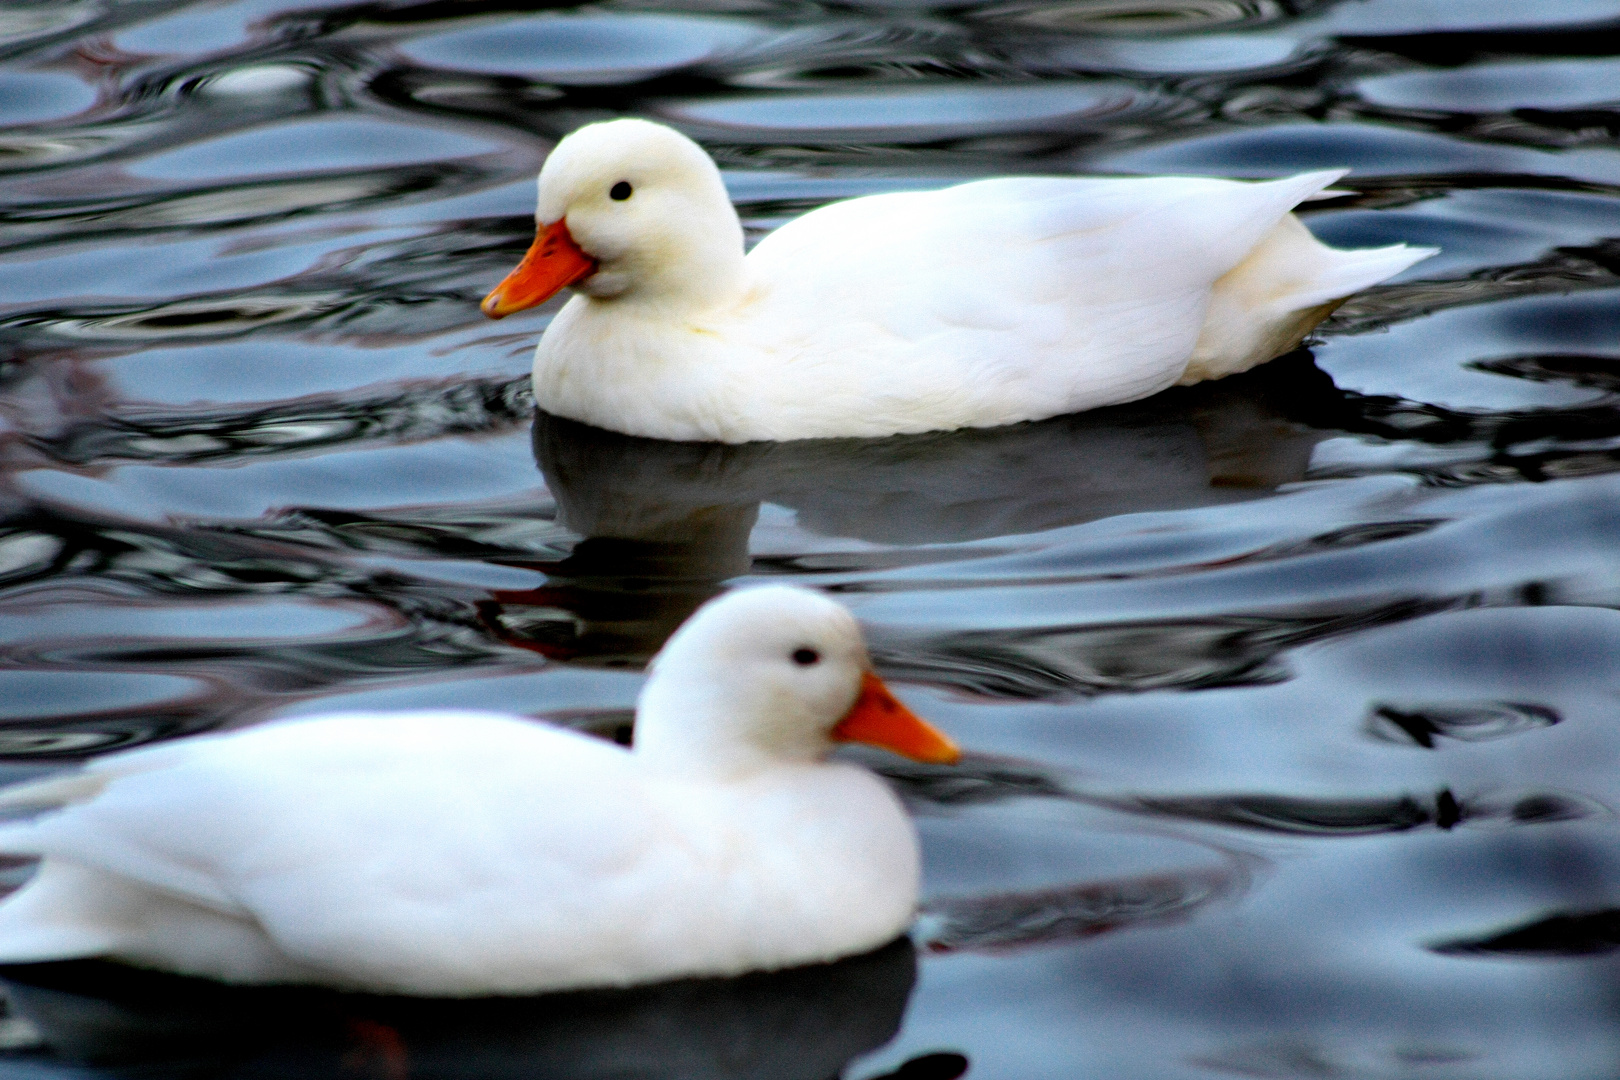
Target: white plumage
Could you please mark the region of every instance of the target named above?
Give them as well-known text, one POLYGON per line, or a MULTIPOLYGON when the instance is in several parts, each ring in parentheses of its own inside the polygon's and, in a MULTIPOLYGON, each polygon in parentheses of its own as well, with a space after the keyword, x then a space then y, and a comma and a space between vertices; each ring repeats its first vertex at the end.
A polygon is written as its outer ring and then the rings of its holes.
POLYGON ((94 956, 240 983, 317 983, 376 992, 455 996, 522 993, 777 968, 866 951, 902 933, 913 916, 919 872, 915 836, 901 806, 881 781, 855 765, 822 760, 835 739, 872 741, 870 729, 850 727, 864 707, 918 725, 898 746, 940 761, 955 749, 886 696, 868 671, 858 628, 844 609, 806 590, 771 586, 732 594, 699 610, 661 652, 640 703, 635 750, 515 717, 467 711, 335 715, 277 723, 109 755, 77 773, 4 793, 4 806, 61 805, 36 819, 0 827, 0 851, 43 857, 37 876, 0 905, 0 961, 17 963, 94 956))
POLYGON ((560 142, 540 173, 536 249, 484 302, 495 317, 539 302, 568 283, 580 290, 544 332, 533 368, 536 401, 549 412, 630 434, 681 440, 748 441, 887 434, 1013 423, 1142 398, 1170 386, 1240 372, 1291 348, 1342 299, 1434 253, 1407 245, 1343 252, 1318 243, 1289 211, 1345 174, 1337 169, 1259 183, 1200 178, 1000 178, 935 191, 878 195, 834 203, 789 222, 744 257, 741 228, 713 163, 696 144, 668 128, 636 119, 583 127, 560 142))

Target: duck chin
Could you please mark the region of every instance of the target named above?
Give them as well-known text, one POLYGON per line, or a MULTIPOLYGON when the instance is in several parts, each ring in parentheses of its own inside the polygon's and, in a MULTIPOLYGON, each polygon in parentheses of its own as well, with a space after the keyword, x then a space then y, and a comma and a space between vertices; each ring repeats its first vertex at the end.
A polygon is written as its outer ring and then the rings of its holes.
POLYGON ((619 271, 599 270, 595 273, 573 285, 576 290, 595 299, 608 299, 620 296, 631 287, 631 277, 630 273, 619 271))

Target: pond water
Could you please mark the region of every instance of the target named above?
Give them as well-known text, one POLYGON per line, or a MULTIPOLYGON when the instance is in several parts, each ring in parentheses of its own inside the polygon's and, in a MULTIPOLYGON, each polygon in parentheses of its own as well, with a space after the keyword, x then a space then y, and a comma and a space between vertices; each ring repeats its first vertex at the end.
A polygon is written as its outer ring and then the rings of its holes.
POLYGON ((0 10, 0 779, 21 780, 116 747, 336 708, 460 705, 513 710, 624 738, 645 660, 698 603, 738 580, 788 580, 829 590, 856 611, 893 686, 970 750, 959 768, 906 767, 873 755, 916 811, 925 851, 926 906, 909 945, 815 971, 633 993, 458 1006, 289 993, 229 995, 91 964, 17 976, 0 1030, 0 1073, 9 1076, 660 1076, 1108 1078, 1302 1077, 1569 1080, 1620 1073, 1620 129, 1620 3, 1591 0, 612 0, 587 7, 436 2, 12 0, 0 10), (1302 216, 1329 243, 1434 243, 1443 254, 1346 303, 1306 348, 1246 375, 1118 408, 992 431, 738 447, 657 444, 535 416, 527 387, 531 348, 557 304, 493 325, 476 306, 532 239, 533 176, 554 140, 583 122, 630 113, 676 123, 715 154, 752 237, 830 199, 1001 174, 1193 173, 1256 177, 1345 165, 1356 170, 1302 216))

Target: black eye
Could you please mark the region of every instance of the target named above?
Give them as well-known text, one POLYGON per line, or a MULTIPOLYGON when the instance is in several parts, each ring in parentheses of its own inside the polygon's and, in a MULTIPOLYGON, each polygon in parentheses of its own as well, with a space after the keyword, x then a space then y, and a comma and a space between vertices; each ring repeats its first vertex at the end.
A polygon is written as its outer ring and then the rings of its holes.
POLYGON ((816 650, 806 647, 801 647, 792 653, 792 661, 801 666, 810 666, 819 662, 821 656, 816 650))
POLYGON ((616 201, 623 201, 630 198, 633 190, 631 184, 625 181, 618 181, 610 190, 610 197, 616 201))

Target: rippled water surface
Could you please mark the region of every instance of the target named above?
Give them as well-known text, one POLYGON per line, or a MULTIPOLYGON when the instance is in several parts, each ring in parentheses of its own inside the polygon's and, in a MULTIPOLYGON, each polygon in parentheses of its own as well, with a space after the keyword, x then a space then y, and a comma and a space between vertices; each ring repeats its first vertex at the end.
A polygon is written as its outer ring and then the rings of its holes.
POLYGON ((643 663, 695 605, 737 580, 784 579, 832 590, 867 624, 880 667, 911 704, 972 750, 960 768, 884 767, 917 813, 925 850, 927 906, 909 947, 809 972, 617 995, 456 1007, 303 994, 225 995, 81 964, 14 982, 0 1036, 4 1076, 730 1076, 984 1078, 1605 1078, 1620 1072, 1620 72, 1620 4, 1593 0, 616 0, 577 9, 480 0, 296 6, 288 0, 15 0, 0 6, 0 608, 0 773, 16 780, 116 747, 331 708, 459 705, 515 709, 624 739, 643 663), (1109 410, 993 431, 726 448, 632 440, 532 414, 528 357, 550 311, 488 324, 475 305, 532 237, 533 174, 556 139, 582 122, 629 113, 677 124, 714 153, 752 236, 836 198, 1009 173, 1200 173, 1252 177, 1341 165, 1356 170, 1303 216, 1337 245, 1438 244, 1444 253, 1341 307, 1311 346, 1247 375, 1109 410))

